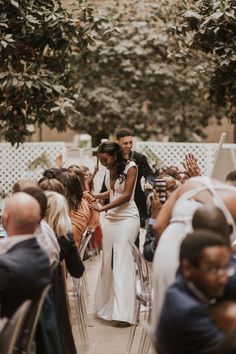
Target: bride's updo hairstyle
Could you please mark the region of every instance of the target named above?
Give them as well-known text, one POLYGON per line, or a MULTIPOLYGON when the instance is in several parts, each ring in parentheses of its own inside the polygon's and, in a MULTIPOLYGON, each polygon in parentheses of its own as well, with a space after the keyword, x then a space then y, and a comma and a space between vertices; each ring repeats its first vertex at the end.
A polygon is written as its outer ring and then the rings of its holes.
POLYGON ((97 152, 97 154, 101 154, 106 153, 114 157, 115 158, 116 168, 116 175, 121 181, 122 182, 126 176, 124 173, 125 168, 128 160, 124 157, 123 150, 121 146, 117 143, 112 141, 106 141, 99 145, 97 152))

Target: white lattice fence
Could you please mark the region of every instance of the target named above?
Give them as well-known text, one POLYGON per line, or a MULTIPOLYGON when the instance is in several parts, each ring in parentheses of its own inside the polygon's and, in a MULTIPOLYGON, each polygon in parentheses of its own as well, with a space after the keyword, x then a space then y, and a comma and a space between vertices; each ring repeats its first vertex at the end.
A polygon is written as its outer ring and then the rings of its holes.
POLYGON ((25 143, 16 148, 7 143, 1 143, 0 146, 0 194, 8 194, 10 191, 15 181, 22 178, 34 178, 38 180, 42 175, 43 170, 47 168, 55 166, 55 159, 57 154, 61 153, 65 156, 66 147, 65 143, 61 142, 53 142, 47 143, 43 143, 25 143))
MULTIPOLYGON (((155 165, 157 161, 160 166, 164 165, 167 166, 176 165, 181 167, 184 160, 185 155, 189 153, 193 153, 196 158, 197 156, 202 172, 207 175, 210 175, 212 168, 216 151, 218 147, 218 144, 208 143, 186 143, 152 142, 149 141, 145 142, 136 142, 135 147, 136 150, 145 154, 147 157, 150 163, 155 165)), ((236 144, 224 144, 224 147, 236 149, 236 144)))
MULTIPOLYGON (((11 188, 15 181, 21 178, 32 178, 39 179, 42 175, 44 169, 54 166, 56 157, 58 153, 62 153, 64 157, 64 161, 67 162, 66 144, 62 142, 49 142, 47 143, 24 143, 19 148, 13 147, 7 143, 0 143, 0 197, 2 193, 6 194, 10 192, 11 188)), ((158 160, 160 165, 175 165, 182 166, 182 163, 186 154, 191 152, 197 157, 202 170, 205 175, 210 175, 216 151, 219 144, 189 143, 152 142, 148 141, 146 142, 136 142, 135 147, 136 150, 144 153, 147 157, 151 165, 155 165, 158 160)), ((236 144, 224 144, 224 147, 236 149, 236 144)), ((86 164, 83 159, 83 164, 86 164)))

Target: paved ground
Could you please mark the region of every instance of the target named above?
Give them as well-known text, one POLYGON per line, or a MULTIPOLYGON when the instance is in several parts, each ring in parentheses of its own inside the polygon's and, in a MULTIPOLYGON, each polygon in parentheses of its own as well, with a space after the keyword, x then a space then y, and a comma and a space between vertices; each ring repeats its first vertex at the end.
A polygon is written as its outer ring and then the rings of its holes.
MULTIPOLYGON (((90 324, 88 328, 89 339, 91 343, 90 347, 89 354, 125 354, 126 347, 130 330, 130 327, 123 327, 121 328, 114 325, 113 322, 104 321, 96 317, 94 313, 94 294, 99 270, 100 266, 100 256, 97 256, 91 259, 90 259, 85 262, 90 294, 89 296, 88 311, 90 324)), ((132 354, 137 353, 137 349, 138 341, 140 334, 140 328, 138 328, 137 331, 134 344, 132 350, 132 354)))
MULTIPOLYGON (((122 328, 115 326, 112 322, 104 321, 96 317, 94 313, 94 295, 98 274, 100 267, 100 256, 96 256, 91 259, 89 259, 85 262, 90 294, 89 297, 88 307, 89 321, 88 333, 90 341, 90 347, 89 351, 84 351, 80 349, 79 354, 125 354, 129 334, 131 327, 122 327, 122 328)), ((138 327, 136 333, 134 342, 132 348, 131 354, 134 354, 138 352, 138 346, 140 337, 141 329, 142 328, 138 327)))

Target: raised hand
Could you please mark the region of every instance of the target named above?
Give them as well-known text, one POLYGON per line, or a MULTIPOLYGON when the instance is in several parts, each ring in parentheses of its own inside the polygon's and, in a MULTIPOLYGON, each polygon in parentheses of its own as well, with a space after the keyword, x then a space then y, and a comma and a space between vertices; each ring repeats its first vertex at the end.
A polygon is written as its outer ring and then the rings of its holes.
POLYGON ((153 190, 151 198, 151 216, 152 218, 156 218, 162 206, 162 204, 156 191, 154 190, 153 190))
POLYGON ((201 170, 199 166, 197 158, 191 153, 185 155, 185 159, 183 163, 183 165, 185 169, 185 171, 190 177, 199 176, 201 175, 201 170))
POLYGON ((56 157, 55 162, 56 168, 61 168, 63 164, 63 159, 62 154, 58 154, 56 157))

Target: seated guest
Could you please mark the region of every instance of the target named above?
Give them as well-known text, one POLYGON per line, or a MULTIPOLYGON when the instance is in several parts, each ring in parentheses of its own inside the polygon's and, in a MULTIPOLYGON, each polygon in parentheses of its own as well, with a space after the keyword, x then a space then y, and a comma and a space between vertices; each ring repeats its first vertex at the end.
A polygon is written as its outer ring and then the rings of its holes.
POLYGON ((228 240, 229 240, 230 235, 232 232, 232 225, 230 225, 227 221, 225 216, 222 210, 211 203, 210 205, 203 205, 201 206, 194 212, 192 220, 192 225, 194 230, 199 229, 206 229, 214 231, 218 233, 224 237, 228 240))
MULTIPOLYGON (((93 231, 93 235, 90 242, 90 252, 92 248, 96 251, 100 250, 102 246, 102 232, 100 222, 100 213, 95 210, 90 210, 90 218, 87 226, 88 228, 89 229, 93 231)), ((93 196, 88 190, 89 189, 86 190, 85 178, 84 173, 80 167, 76 165, 72 165, 67 168, 71 171, 76 174, 80 182, 82 188, 83 194, 83 198, 87 200, 89 202, 87 203, 93 202, 96 200, 93 196)))
MULTIPOLYGON (((85 177, 83 171, 78 166, 74 165, 73 165, 68 168, 71 172, 72 172, 76 174, 78 178, 82 188, 83 194, 83 198, 87 200, 89 202, 93 202, 97 200, 92 196, 92 194, 85 189, 85 177)), ((87 227, 90 229, 95 230, 99 224, 99 212, 98 212, 94 210, 90 210, 90 218, 87 227)))
MULTIPOLYGON (((206 229, 217 232, 227 240, 230 240, 230 236, 232 232, 232 225, 228 223, 224 214, 221 209, 217 207, 212 204, 208 205, 203 205, 197 209, 193 215, 192 222, 193 229, 206 229)), ((236 300, 236 274, 233 274, 229 279, 226 285, 224 293, 224 298, 232 301, 236 300)), ((231 262, 232 266, 236 268, 236 258, 235 251, 236 253, 236 248, 233 243, 231 246, 231 251, 232 253, 231 258, 231 262)))
POLYGON ((46 221, 45 218, 46 211, 47 207, 47 198, 45 194, 39 188, 29 187, 24 189, 23 188, 23 192, 29 194, 36 199, 39 203, 41 210, 41 219, 40 224, 36 231, 37 240, 40 246, 44 249, 48 256, 51 264, 55 262, 59 261, 60 247, 58 243, 57 238, 53 230, 46 221))
POLYGON ((79 179, 79 181, 80 181, 83 192, 86 191, 85 178, 84 172, 83 171, 79 166, 75 165, 72 165, 68 167, 68 170, 76 174, 79 179))
POLYGON ((40 207, 37 201, 31 196, 25 193, 19 192, 6 199, 2 217, 3 225, 9 237, 0 241, 0 247, 6 251, 0 255, 0 309, 1 316, 11 317, 18 307, 27 299, 34 299, 38 297, 44 287, 50 283, 50 270, 49 261, 46 253, 42 250, 37 241, 35 236, 35 232, 41 218, 40 213, 40 207))
POLYGON ((42 177, 38 182, 39 187, 44 191, 53 191, 61 194, 65 196, 66 194, 65 188, 64 187, 62 183, 55 178, 51 178, 49 179, 45 177, 42 177))
POLYGON ((92 174, 87 166, 81 166, 80 168, 84 174, 84 176, 85 182, 84 180, 85 186, 85 190, 91 192, 95 191, 94 190, 94 178, 98 171, 99 170, 98 166, 98 162, 97 160, 97 164, 94 169, 93 173, 92 174))
MULTIPOLYGON (((50 191, 45 191, 48 201, 48 206, 45 218, 48 223, 54 231, 57 237, 61 249, 60 256, 60 261, 65 260, 66 267, 71 275, 76 278, 81 277, 85 269, 80 257, 71 233, 71 225, 68 213, 68 208, 66 199, 61 194, 50 191)), ((61 267, 57 267, 54 273, 52 288, 58 326, 62 352, 65 354, 76 354, 76 349, 74 341, 67 308, 65 292, 66 292, 63 275, 61 267)))
POLYGON ((48 202, 47 210, 46 212, 45 219, 49 225, 53 230, 57 238, 58 242, 60 246, 60 261, 65 260, 66 266, 71 276, 78 278, 81 277, 84 271, 84 266, 81 260, 76 246, 72 236, 71 229, 71 223, 68 214, 68 208, 66 199, 60 194, 55 192, 49 191, 45 192, 48 202))
MULTIPOLYGON (((59 334, 54 303, 51 288, 45 298, 42 308, 37 326, 36 339, 35 337, 36 345, 36 350, 37 354, 51 353, 49 352, 61 354, 61 346, 59 338, 59 334)), ((45 216, 47 207, 47 198, 44 192, 38 187, 27 187, 22 190, 23 192, 28 194, 35 198, 38 202, 40 206, 41 214, 41 218, 40 225, 36 231, 37 240, 42 249, 46 252, 49 258, 50 262, 52 266, 59 261, 60 247, 55 234, 53 230, 45 220, 45 216)))
POLYGON ((16 191, 21 191, 30 195, 35 198, 38 202, 40 206, 40 210, 41 220, 39 225, 37 226, 36 233, 37 240, 40 246, 44 249, 47 254, 49 258, 50 264, 52 264, 57 261, 59 261, 59 256, 60 248, 56 236, 51 228, 44 219, 47 206, 47 199, 45 195, 38 186, 36 182, 31 180, 18 180, 13 186, 12 191, 13 195, 16 191))
POLYGON ((211 302, 215 302, 222 297, 228 279, 234 270, 230 264, 231 255, 229 241, 213 231, 197 229, 192 234, 188 234, 181 244, 179 258, 180 262, 179 273, 175 281, 167 290, 158 325, 156 331, 156 348, 159 354, 215 354, 217 346, 222 339, 224 335, 215 325, 210 315, 208 307, 211 302))
POLYGON ((58 175, 65 171, 69 171, 67 170, 69 169, 60 167, 58 168, 50 168, 44 171, 43 173, 43 177, 50 179, 53 178, 57 178, 58 175))
POLYGON ((69 208, 69 215, 71 220, 73 237, 79 247, 82 237, 82 236, 86 229, 89 223, 91 216, 89 205, 88 201, 83 197, 83 192, 82 187, 76 174, 72 172, 66 171, 57 176, 57 178, 64 186, 66 190, 66 197, 68 202, 69 208))
POLYGON ((230 184, 234 186, 236 186, 236 170, 232 171, 229 173, 228 174, 226 177, 226 183, 230 184))
POLYGON ((28 187, 37 187, 37 181, 31 178, 23 178, 18 180, 17 180, 12 187, 12 194, 23 191, 21 190, 28 187))

